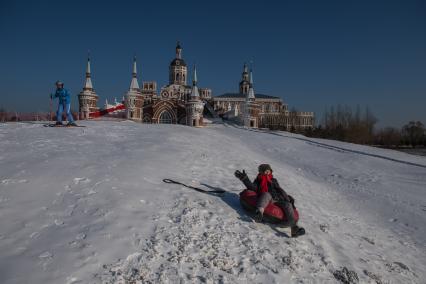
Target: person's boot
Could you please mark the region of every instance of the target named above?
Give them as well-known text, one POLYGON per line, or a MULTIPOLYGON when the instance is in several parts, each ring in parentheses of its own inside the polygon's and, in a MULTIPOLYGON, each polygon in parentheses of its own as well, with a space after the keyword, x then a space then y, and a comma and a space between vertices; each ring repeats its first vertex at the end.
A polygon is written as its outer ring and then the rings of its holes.
POLYGON ((69 126, 78 126, 73 120, 72 122, 70 122, 66 125, 69 126))
POLYGON ((58 121, 55 123, 55 126, 62 126, 63 125, 62 122, 58 121))
POLYGON ((301 227, 298 227, 297 225, 292 227, 291 228, 291 237, 297 237, 301 236, 305 234, 305 229, 301 227))
POLYGON ((254 219, 255 221, 259 223, 262 222, 263 216, 263 210, 264 212, 263 208, 257 208, 255 212, 254 219))

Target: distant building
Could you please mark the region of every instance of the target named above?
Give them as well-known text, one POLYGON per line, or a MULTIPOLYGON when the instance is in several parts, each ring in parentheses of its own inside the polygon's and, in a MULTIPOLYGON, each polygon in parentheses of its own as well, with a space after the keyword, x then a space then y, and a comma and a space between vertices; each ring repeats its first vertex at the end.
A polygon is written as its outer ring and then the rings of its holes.
POLYGON ((96 107, 98 98, 93 89, 90 76, 90 61, 88 61, 88 71, 86 73, 86 84, 79 96, 80 114, 80 119, 89 119, 101 116, 108 116, 121 117, 144 123, 154 123, 185 124, 191 126, 203 126, 203 121, 204 105, 208 103, 212 96, 212 91, 208 88, 198 88, 197 83, 197 74, 194 66, 194 76, 192 85, 187 85, 188 70, 187 65, 182 56, 182 47, 178 41, 175 51, 176 55, 169 65, 169 84, 161 88, 159 96, 157 93, 157 83, 154 81, 142 81, 142 88, 140 88, 137 77, 136 57, 133 62, 132 78, 129 90, 125 94, 121 103, 116 102, 113 106, 106 103, 106 108, 102 110, 96 107))
POLYGON ((161 88, 158 95, 157 90, 157 81, 142 81, 142 89, 138 82, 137 74, 136 57, 133 61, 132 76, 130 85, 121 102, 116 102, 112 105, 106 102, 104 110, 97 107, 98 97, 92 85, 90 59, 89 57, 87 62, 85 83, 82 92, 78 95, 79 101, 79 119, 90 119, 105 116, 124 118, 144 123, 184 124, 191 126, 202 126, 204 115, 209 114, 215 118, 219 115, 226 119, 234 120, 247 127, 265 127, 275 129, 296 129, 301 130, 314 126, 314 112, 289 111, 288 106, 278 97, 254 93, 253 72, 248 70, 248 66, 244 64, 242 79, 239 84, 239 93, 226 93, 213 98, 211 89, 198 87, 197 72, 194 66, 192 85, 188 85, 188 67, 182 56, 182 47, 178 41, 175 50, 175 57, 169 65, 169 83, 161 88))
POLYGON ((284 129, 291 130, 292 128, 300 130, 314 127, 314 112, 288 111, 288 105, 284 103, 282 99, 278 97, 267 95, 254 93, 253 79, 252 71, 249 73, 247 65, 244 63, 242 78, 239 84, 239 93, 227 93, 213 97, 212 102, 214 110, 225 119, 228 119, 236 121, 247 127, 251 127, 255 128, 260 127, 276 129, 284 129))

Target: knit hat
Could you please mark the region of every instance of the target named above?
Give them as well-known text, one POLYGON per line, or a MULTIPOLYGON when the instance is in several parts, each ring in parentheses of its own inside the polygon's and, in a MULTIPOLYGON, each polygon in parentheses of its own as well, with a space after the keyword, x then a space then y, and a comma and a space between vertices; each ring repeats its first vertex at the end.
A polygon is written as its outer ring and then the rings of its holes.
POLYGON ((259 164, 258 171, 259 173, 263 173, 267 170, 270 170, 271 172, 273 171, 270 165, 268 164, 261 164, 260 166, 259 164))

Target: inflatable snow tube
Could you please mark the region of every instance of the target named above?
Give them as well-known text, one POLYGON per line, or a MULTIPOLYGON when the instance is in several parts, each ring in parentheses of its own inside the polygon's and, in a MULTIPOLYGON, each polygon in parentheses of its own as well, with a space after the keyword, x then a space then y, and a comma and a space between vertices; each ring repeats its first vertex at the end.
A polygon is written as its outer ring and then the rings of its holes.
MULTIPOLYGON (((271 201, 265 209, 263 216, 263 220, 267 222, 274 223, 280 223, 285 224, 287 221, 285 214, 281 207, 272 202, 271 201)), ((243 208, 247 210, 248 212, 253 214, 255 212, 256 208, 257 199, 258 197, 256 192, 245 189, 240 194, 240 202, 243 208)), ((296 222, 299 218, 299 214, 297 209, 295 207, 294 211, 296 222)))

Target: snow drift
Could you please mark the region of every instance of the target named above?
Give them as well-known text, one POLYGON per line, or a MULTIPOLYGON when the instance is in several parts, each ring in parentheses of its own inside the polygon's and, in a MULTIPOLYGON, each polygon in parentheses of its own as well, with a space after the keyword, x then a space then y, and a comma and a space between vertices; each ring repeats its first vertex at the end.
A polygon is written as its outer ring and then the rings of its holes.
POLYGON ((346 282, 379 283, 383 282, 422 283, 426 277, 426 158, 393 151, 333 141, 314 139, 288 133, 241 129, 233 126, 216 124, 200 129, 176 125, 148 125, 129 122, 92 122, 83 122, 87 128, 46 128, 38 124, 12 123, 0 124, 0 283, 142 283, 215 282, 229 283, 346 282), (251 178, 255 177, 257 164, 270 163, 282 187, 295 198, 301 217, 300 222, 308 234, 298 239, 288 238, 288 230, 264 224, 253 223, 240 206, 238 196, 243 186, 232 174, 237 169, 245 169, 251 178), (202 194, 183 187, 162 183, 165 177, 207 189, 224 189, 228 192, 221 196, 202 194))

